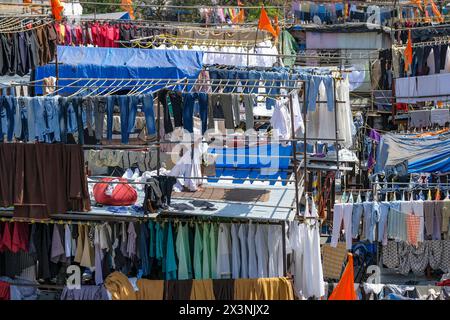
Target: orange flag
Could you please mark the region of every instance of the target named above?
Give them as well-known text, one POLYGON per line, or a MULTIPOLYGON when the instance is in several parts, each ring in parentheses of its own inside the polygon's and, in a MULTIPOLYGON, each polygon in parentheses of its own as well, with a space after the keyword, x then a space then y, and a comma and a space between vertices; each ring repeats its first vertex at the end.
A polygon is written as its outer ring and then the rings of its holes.
POLYGON ((129 13, 131 19, 133 20, 135 19, 134 15, 134 11, 132 5, 132 0, 121 0, 121 8, 129 13))
POLYGON ((269 32, 275 37, 277 37, 277 34, 271 23, 271 22, 263 5, 262 9, 261 7, 261 12, 258 25, 258 29, 263 30, 265 30, 269 32))
POLYGON ((405 71, 408 71, 409 67, 412 63, 413 59, 413 52, 411 34, 411 30, 409 30, 408 33, 408 38, 406 48, 404 52, 405 66, 405 71))
POLYGON ((60 0, 51 0, 51 7, 52 13, 56 21, 61 21, 62 19, 62 12, 64 8, 61 4, 60 0))
POLYGON ((346 267, 343 273, 339 282, 334 290, 330 296, 328 300, 357 300, 357 296, 354 287, 354 278, 353 255, 350 253, 348 253, 348 259, 346 267))
POLYGON ((32 0, 23 0, 23 3, 26 4, 31 4, 32 2, 32 0))

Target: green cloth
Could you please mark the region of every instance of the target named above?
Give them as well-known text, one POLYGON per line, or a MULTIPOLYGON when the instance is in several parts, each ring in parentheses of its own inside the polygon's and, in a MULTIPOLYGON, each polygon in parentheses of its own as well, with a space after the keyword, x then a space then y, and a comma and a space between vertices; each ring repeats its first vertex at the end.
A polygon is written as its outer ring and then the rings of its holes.
POLYGON ((202 269, 202 278, 205 279, 211 279, 211 254, 210 250, 211 250, 209 235, 210 237, 210 224, 208 223, 204 223, 203 226, 203 231, 202 238, 203 248, 202 269))
POLYGON ((194 269, 195 279, 202 279, 202 261, 203 241, 202 236, 201 227, 199 223, 197 223, 195 227, 194 251, 194 269))
POLYGON ((177 266, 176 261, 174 244, 173 237, 172 225, 170 221, 167 227, 167 241, 165 260, 165 268, 163 268, 163 271, 165 271, 165 280, 176 280, 177 278, 177 266))
POLYGON ((188 225, 180 223, 178 227, 176 242, 176 251, 178 259, 178 280, 183 280, 192 279, 192 266, 190 253, 189 246, 188 225))
MULTIPOLYGON (((281 35, 282 39, 283 56, 284 55, 296 55, 298 50, 298 45, 295 39, 288 31, 284 30, 281 35)), ((291 67, 295 64, 296 58, 297 57, 285 57, 284 59, 283 57, 283 62, 286 67, 291 67)))
POLYGON ((211 224, 210 232, 209 236, 210 240, 210 250, 211 268, 210 270, 212 279, 218 279, 217 273, 217 269, 216 265, 217 261, 217 248, 218 232, 218 228, 216 224, 211 224))

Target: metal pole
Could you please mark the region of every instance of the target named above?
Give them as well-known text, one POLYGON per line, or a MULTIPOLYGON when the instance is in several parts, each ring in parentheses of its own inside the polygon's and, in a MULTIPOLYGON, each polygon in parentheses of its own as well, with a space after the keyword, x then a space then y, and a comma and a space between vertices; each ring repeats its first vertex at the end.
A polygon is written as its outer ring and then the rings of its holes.
POLYGON ((291 143, 293 155, 293 162, 295 186, 296 211, 296 215, 300 215, 299 200, 300 202, 299 195, 299 188, 298 183, 299 185, 298 172, 298 163, 296 154, 297 150, 297 143, 295 140, 295 134, 296 136, 294 125, 293 99, 292 94, 290 94, 289 97, 289 107, 291 115, 291 133, 293 141, 291 143))
POLYGON ((337 167, 337 173, 339 177, 340 168, 339 151, 339 135, 338 137, 339 132, 338 127, 337 108, 338 104, 337 99, 337 91, 336 82, 337 82, 336 78, 333 78, 334 92, 334 108, 335 136, 335 147, 336 151, 337 167))
POLYGON ((161 125, 161 106, 159 97, 158 95, 157 101, 158 99, 157 106, 157 120, 158 118, 157 127, 157 176, 161 175, 160 174, 160 169, 161 163, 160 159, 161 139, 160 133, 161 125))
POLYGON ((305 194, 307 191, 308 183, 308 179, 307 158, 307 140, 308 142, 307 135, 307 114, 306 93, 306 82, 304 82, 303 85, 303 116, 304 130, 303 141, 304 145, 303 149, 304 165, 304 190, 305 194))
POLYGON ((287 275, 287 262, 286 237, 286 225, 285 221, 283 221, 281 222, 282 232, 282 243, 283 267, 283 273, 286 278, 287 275))

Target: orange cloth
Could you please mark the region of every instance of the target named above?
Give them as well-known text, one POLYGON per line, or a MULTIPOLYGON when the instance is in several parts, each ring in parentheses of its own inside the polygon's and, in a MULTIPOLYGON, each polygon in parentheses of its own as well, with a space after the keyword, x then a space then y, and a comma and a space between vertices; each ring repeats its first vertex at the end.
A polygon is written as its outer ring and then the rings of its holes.
POLYGON ((411 3, 417 5, 420 10, 423 11, 422 5, 421 4, 421 0, 411 0, 411 3))
POLYGON ((409 30, 408 33, 408 39, 406 48, 404 52, 405 62, 405 71, 408 71, 409 67, 412 63, 413 59, 413 52, 411 34, 411 30, 409 30))
POLYGON ((245 21, 245 14, 244 9, 239 9, 239 11, 238 15, 237 15, 233 18, 232 22, 236 24, 239 23, 244 23, 245 21))
POLYGON ((132 0, 121 0, 121 8, 129 13, 131 19, 133 20, 135 19, 134 15, 134 11, 132 5, 132 0))
POLYGON ((416 215, 411 214, 407 214, 406 216, 407 236, 407 242, 414 246, 418 246, 418 240, 420 228, 420 217, 416 215))
POLYGON ((357 300, 357 295, 354 288, 354 278, 353 255, 350 253, 348 253, 348 259, 346 267, 343 273, 339 282, 334 290, 330 296, 328 300, 357 300))
POLYGON ((263 30, 265 30, 269 32, 275 37, 277 37, 277 34, 271 23, 271 22, 264 7, 262 7, 258 25, 258 29, 263 30))
POLYGON ((279 36, 281 32, 281 28, 280 28, 278 20, 278 16, 275 16, 274 21, 275 29, 276 33, 276 37, 278 37, 279 36))
POLYGON ((429 0, 431 4, 432 10, 438 22, 444 22, 444 17, 443 19, 442 15, 438 9, 438 8, 434 2, 433 0, 429 0))
POLYGON ((440 134, 448 132, 450 130, 449 128, 445 128, 434 132, 428 132, 416 135, 415 137, 418 138, 431 136, 435 136, 440 134))
POLYGON ((56 21, 61 21, 62 19, 62 12, 64 8, 61 4, 60 0, 51 0, 51 5, 52 13, 56 21))

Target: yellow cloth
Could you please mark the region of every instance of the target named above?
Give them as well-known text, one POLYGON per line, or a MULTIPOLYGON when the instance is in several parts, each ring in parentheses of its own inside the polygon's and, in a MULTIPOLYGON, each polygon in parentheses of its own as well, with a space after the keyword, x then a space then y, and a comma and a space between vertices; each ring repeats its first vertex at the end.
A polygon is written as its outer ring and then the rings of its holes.
POLYGON ((140 290, 136 293, 138 301, 139 300, 163 300, 164 288, 164 281, 162 280, 156 280, 140 279, 138 280, 137 281, 137 286, 140 290))
POLYGON ((193 280, 192 282, 192 286, 190 299, 193 300, 215 300, 215 296, 214 293, 212 280, 193 280))
POLYGON ((290 280, 286 278, 260 278, 256 279, 236 279, 234 285, 234 300, 294 300, 293 288, 290 280))
POLYGON ((257 279, 236 279, 234 282, 234 300, 257 300, 256 291, 256 285, 257 279))
POLYGON ((84 243, 84 227, 83 225, 79 225, 78 229, 77 246, 76 252, 75 256, 74 261, 80 263, 81 261, 83 251, 84 243))
POLYGON ((89 240, 89 227, 85 227, 84 230, 84 237, 83 250, 80 263, 81 266, 90 268, 95 266, 95 253, 94 248, 91 244, 89 240))
POLYGON ((127 277, 123 274, 119 272, 113 272, 106 278, 104 284, 106 288, 111 294, 113 300, 137 300, 137 296, 135 291, 127 277))

